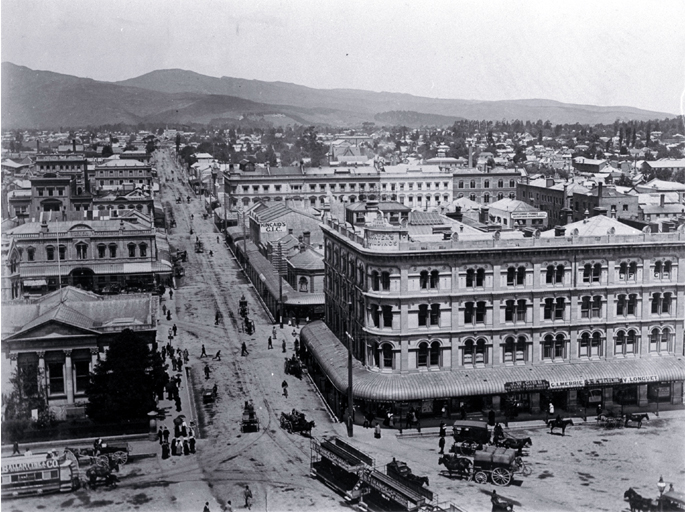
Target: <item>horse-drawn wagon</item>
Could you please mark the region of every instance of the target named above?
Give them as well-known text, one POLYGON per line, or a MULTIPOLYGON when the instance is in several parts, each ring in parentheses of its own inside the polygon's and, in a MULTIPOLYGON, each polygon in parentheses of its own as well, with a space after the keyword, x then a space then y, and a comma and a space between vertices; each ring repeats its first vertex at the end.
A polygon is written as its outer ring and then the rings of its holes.
POLYGON ((306 421, 305 414, 293 409, 290 414, 282 412, 280 418, 280 424, 281 428, 285 429, 290 433, 298 432, 302 434, 311 436, 311 432, 315 425, 315 421, 306 421))
POLYGON ((426 497, 429 501, 433 499, 433 492, 428 489, 429 484, 429 480, 427 476, 422 476, 414 475, 409 467, 405 462, 396 460, 394 456, 392 461, 386 465, 386 469, 387 475, 426 497))
POLYGON ((241 428, 241 432, 258 432, 260 429, 260 423, 258 418, 256 415, 253 402, 251 401, 245 402, 244 411, 243 409, 241 428))
POLYGON ((463 455, 471 455, 477 450, 481 449, 490 442, 490 432, 488 429, 487 423, 478 421, 464 420, 458 420, 454 422, 453 430, 454 444, 450 451, 461 453, 463 455))
POLYGON ((302 365, 298 357, 294 353, 291 358, 285 358, 284 369, 285 374, 287 375, 289 374, 294 376, 299 379, 303 378, 302 377, 302 365))
POLYGON ((504 448, 486 446, 481 450, 477 451, 471 456, 464 456, 457 454, 444 454, 437 463, 444 464, 450 477, 454 473, 468 480, 473 480, 481 485, 490 479, 494 485, 505 486, 511 484, 512 476, 518 469, 515 451, 504 448))
POLYGON ((127 443, 103 443, 97 451, 94 447, 65 447, 65 455, 73 460, 75 460, 81 465, 85 463, 91 465, 96 465, 100 464, 108 467, 112 464, 123 465, 128 461, 131 446, 127 443))

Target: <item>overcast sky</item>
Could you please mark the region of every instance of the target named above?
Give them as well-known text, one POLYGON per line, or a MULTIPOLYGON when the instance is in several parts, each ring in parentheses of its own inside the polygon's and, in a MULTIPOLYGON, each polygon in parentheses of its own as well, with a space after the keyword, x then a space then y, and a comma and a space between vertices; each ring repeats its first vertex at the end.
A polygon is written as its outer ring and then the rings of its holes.
POLYGON ((626 105, 675 114, 682 112, 685 87, 685 0, 500 1, 264 0, 2 0, 2 60, 39 69, 109 81, 131 78, 156 69, 180 68, 208 75, 295 83, 318 88, 346 88, 399 92, 431 97, 488 100, 542 98, 574 103, 601 105, 626 105))

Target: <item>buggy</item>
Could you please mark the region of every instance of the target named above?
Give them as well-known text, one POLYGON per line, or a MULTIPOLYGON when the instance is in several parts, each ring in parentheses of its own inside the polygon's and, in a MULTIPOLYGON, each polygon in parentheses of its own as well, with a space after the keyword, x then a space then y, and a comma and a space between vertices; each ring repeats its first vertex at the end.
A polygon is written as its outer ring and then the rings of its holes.
POLYGON ((204 253, 204 245, 202 241, 198 240, 195 244, 195 252, 198 253, 204 253))
POLYGON ((253 402, 251 400, 245 402, 244 411, 243 409, 241 428, 241 432, 258 432, 260 429, 260 423, 258 418, 256 415, 253 402))
POLYGON ((479 421, 463 420, 458 420, 454 422, 453 431, 453 436, 455 441, 450 451, 459 453, 463 455, 471 455, 477 450, 482 449, 484 445, 489 444, 490 440, 490 433, 487 426, 487 423, 479 421))
POLYGON ((94 448, 90 447, 65 447, 65 454, 71 453, 79 464, 86 462, 93 466, 99 464, 109 466, 110 462, 122 465, 126 464, 130 451, 130 445, 127 443, 106 443, 101 445, 100 453, 96 455, 94 448))
POLYGON ((215 402, 218 394, 217 388, 216 384, 211 388, 203 388, 202 395, 203 403, 208 404, 206 403, 211 403, 215 402))
POLYGON ((518 469, 515 452, 504 448, 486 446, 481 450, 474 453, 472 457, 463 456, 456 454, 444 454, 437 463, 445 465, 450 476, 454 473, 481 484, 485 483, 490 479, 494 485, 505 486, 511 483, 512 476, 518 469))
POLYGON ((280 418, 280 424, 281 428, 286 429, 289 433, 298 432, 302 434, 311 436, 311 432, 315 425, 315 421, 306 421, 305 414, 293 409, 291 413, 289 414, 282 412, 280 418))
POLYGON ((294 376, 299 379, 303 378, 302 377, 302 366, 300 361, 295 354, 290 358, 285 357, 284 371, 287 376, 289 374, 294 376))

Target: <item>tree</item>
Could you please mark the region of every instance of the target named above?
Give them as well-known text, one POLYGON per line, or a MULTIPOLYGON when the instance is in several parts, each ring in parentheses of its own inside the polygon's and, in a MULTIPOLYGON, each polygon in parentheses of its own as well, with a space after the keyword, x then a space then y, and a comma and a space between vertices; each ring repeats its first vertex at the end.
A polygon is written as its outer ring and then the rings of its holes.
POLYGON ((176 153, 178 154, 181 142, 181 136, 179 132, 177 132, 176 135, 175 141, 176 149, 176 153))
POLYGON ((111 342, 105 360, 98 362, 92 375, 86 393, 88 398, 87 413, 90 418, 97 421, 119 421, 145 418, 148 413, 156 408, 155 392, 164 371, 160 357, 149 349, 147 344, 132 330, 126 329, 111 342))
POLYGON ((104 159, 113 155, 113 151, 111 145, 105 145, 104 147, 103 145, 102 156, 104 159))

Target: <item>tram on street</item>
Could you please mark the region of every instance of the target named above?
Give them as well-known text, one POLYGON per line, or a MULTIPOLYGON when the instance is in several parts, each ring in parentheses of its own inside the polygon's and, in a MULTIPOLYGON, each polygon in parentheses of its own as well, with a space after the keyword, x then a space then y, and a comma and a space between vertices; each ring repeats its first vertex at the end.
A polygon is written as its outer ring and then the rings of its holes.
POLYGON ((52 492, 69 492, 73 490, 75 481, 72 461, 64 458, 47 458, 46 454, 38 455, 11 457, 3 457, 1 463, 1 492, 2 498, 51 493, 52 492))

